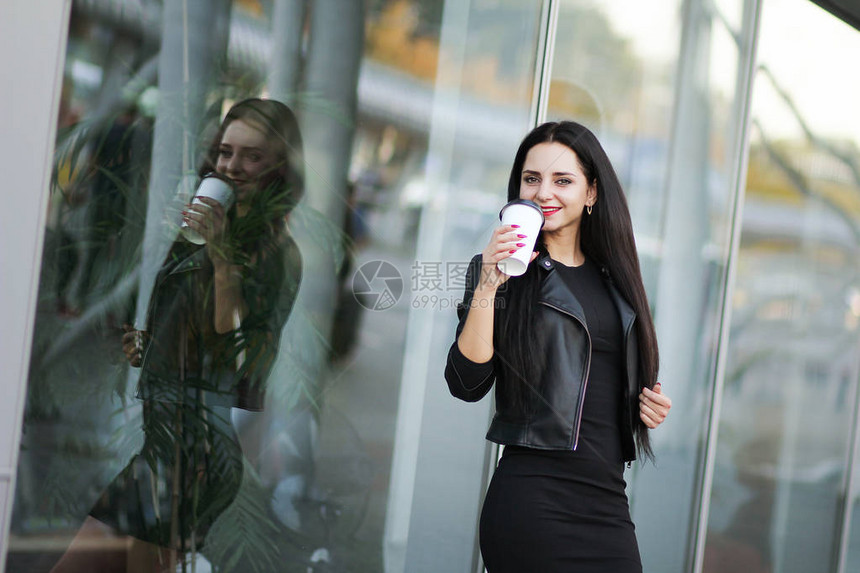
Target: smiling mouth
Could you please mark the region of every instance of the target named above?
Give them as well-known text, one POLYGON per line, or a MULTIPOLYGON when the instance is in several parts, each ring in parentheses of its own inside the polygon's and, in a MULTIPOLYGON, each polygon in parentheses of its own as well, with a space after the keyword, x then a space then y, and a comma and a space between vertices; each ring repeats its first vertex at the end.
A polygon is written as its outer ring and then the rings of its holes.
POLYGON ((562 209, 560 208, 562 207, 541 207, 541 210, 544 215, 544 216, 548 216, 562 209))

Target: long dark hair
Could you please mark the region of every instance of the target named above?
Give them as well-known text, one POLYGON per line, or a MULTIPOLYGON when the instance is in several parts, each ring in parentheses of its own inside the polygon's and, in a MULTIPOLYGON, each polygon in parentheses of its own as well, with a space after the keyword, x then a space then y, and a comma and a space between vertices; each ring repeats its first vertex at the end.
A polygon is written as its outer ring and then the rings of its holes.
POLYGON ((276 148, 279 159, 259 191, 251 197, 248 214, 235 230, 241 243, 255 243, 264 235, 277 235, 284 229, 286 218, 304 194, 304 168, 303 145, 297 119, 291 109, 279 101, 270 99, 250 98, 239 102, 232 106, 225 116, 209 147, 207 154, 199 170, 200 176, 216 170, 221 141, 228 126, 235 120, 243 120, 259 128, 265 133, 268 143, 276 148))
MULTIPOLYGON (((653 388, 656 383, 659 363, 656 334, 642 279, 629 210, 621 185, 608 157, 594 134, 584 126, 570 121, 543 123, 526 136, 518 148, 511 171, 508 186, 508 200, 519 198, 523 166, 529 149, 541 143, 559 142, 573 151, 588 182, 597 186, 597 198, 592 213, 581 218, 580 237, 582 250, 597 266, 606 269, 610 279, 635 311, 639 353, 639 378, 641 387, 653 388)), ((509 279, 499 293, 504 301, 496 315, 494 344, 505 359, 501 367, 510 386, 505 391, 509 393, 513 404, 523 411, 531 410, 544 365, 536 358, 544 355, 537 318, 537 303, 540 291, 541 269, 531 264, 524 275, 509 279)), ((646 457, 653 457, 647 428, 636 414, 634 430, 640 452, 646 457)), ((536 249, 545 255, 546 249, 540 237, 536 249)))

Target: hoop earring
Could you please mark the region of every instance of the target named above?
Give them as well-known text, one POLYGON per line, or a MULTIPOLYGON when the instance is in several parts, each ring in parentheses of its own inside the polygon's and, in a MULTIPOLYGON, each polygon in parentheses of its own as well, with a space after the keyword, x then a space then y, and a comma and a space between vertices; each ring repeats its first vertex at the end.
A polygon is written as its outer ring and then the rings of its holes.
POLYGON ((593 208, 592 205, 588 205, 586 209, 588 215, 591 215, 592 213, 593 208))

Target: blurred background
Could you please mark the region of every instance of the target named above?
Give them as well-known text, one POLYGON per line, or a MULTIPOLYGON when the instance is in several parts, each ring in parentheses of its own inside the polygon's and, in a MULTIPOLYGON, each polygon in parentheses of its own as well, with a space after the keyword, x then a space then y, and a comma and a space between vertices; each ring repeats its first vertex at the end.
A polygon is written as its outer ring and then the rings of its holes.
MULTIPOLYGON (((661 349, 661 382, 673 401, 672 415, 655 434, 657 463, 637 463, 625 474, 645 571, 664 573, 807 573, 860 571, 860 419, 860 78, 850 65, 860 51, 860 7, 847 0, 431 0, 69 0, 65 9, 54 108, 49 186, 25 191, 40 201, 39 237, 22 237, 38 252, 29 356, 23 379, 3 378, 2 387, 22 396, 9 466, 0 479, 10 484, 3 543, 6 572, 46 572, 66 549, 96 498, 142 443, 135 371, 127 367, 119 342, 124 322, 140 324, 165 247, 164 222, 176 217, 177 196, 229 105, 252 95, 280 99, 297 111, 306 147, 307 196, 288 221, 304 257, 304 279, 270 380, 260 450, 248 458, 241 493, 213 528, 204 550, 190 559, 196 571, 480 572, 476 530, 482 495, 498 452, 483 438, 493 405, 459 403, 448 395, 442 376, 468 260, 483 247, 505 200, 508 173, 517 144, 536 121, 569 118, 589 126, 605 146, 627 193, 661 349)), ((125 540, 94 532, 88 552, 125 552, 125 540)), ((0 250, 23 239, 6 227, 0 250)), ((6 22, 39 25, 21 11, 6 22)), ((248 423, 238 411, 232 420, 241 433, 248 423)), ((4 295, 0 309, 22 304, 4 295)))

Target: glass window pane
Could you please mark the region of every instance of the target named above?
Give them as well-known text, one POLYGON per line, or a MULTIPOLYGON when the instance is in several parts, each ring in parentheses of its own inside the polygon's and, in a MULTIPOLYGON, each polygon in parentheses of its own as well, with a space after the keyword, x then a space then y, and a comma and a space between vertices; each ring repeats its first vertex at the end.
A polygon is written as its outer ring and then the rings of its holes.
POLYGON ((443 370, 457 320, 455 305, 463 297, 465 270, 472 256, 483 250, 505 202, 511 162, 522 137, 531 129, 532 85, 540 26, 541 1, 466 2, 446 1, 440 61, 425 170, 413 185, 422 202, 416 259, 410 271, 413 309, 406 338, 406 368, 401 390, 395 458, 391 489, 392 495, 386 539, 392 558, 403 548, 407 571, 474 571, 478 562, 477 526, 491 446, 484 438, 490 417, 491 398, 472 404, 453 399, 443 381, 443 370), (396 529, 411 512, 407 546, 405 531, 396 529))
MULTIPOLYGON (((133 563, 142 571, 167 569, 237 571, 395 571, 441 554, 425 541, 444 532, 454 570, 475 562, 474 524, 459 513, 480 506, 484 458, 483 427, 469 442, 436 439, 458 405, 442 393, 441 371, 453 328, 455 300, 462 296, 462 262, 478 250, 504 199, 506 171, 520 137, 528 130, 541 3, 414 0, 331 1, 269 0, 75 0, 72 10, 57 144, 7 569, 11 572, 47 571, 61 558, 76 561, 84 571, 133 563), (218 222, 191 208, 210 244, 201 248, 177 236, 192 191, 211 168, 235 181, 238 204, 226 209, 228 235, 209 232, 218 222), (269 129, 281 112, 270 108, 217 129, 231 106, 254 95, 277 99, 292 108, 298 123, 276 133, 269 129), (124 323, 145 332, 126 341, 143 349, 143 368, 131 366, 123 349, 124 323), (416 470, 429 457, 440 472, 447 454, 468 461, 461 474, 416 470), (404 369, 405 357, 429 351, 437 363, 404 369), (303 166, 304 197, 294 206, 290 193, 300 187, 296 166, 303 166), (439 505, 440 487, 463 496, 439 505), (416 404, 400 396, 404 387, 420 390, 416 404), (469 532, 451 539, 450 522, 469 532), (423 321, 434 331, 406 329, 423 321), (157 551, 152 545, 176 547, 176 552, 157 551)), ((466 424, 481 422, 480 407, 463 411, 466 424)))
POLYGON ((744 96, 738 77, 744 56, 732 36, 748 34, 740 1, 647 3, 617 0, 600 3, 563 2, 561 6, 548 114, 550 118, 570 118, 592 127, 606 146, 629 200, 644 278, 655 317, 661 356, 660 380, 673 401, 673 410, 664 426, 652 434, 658 463, 636 463, 626 474, 631 507, 645 570, 682 573, 689 570, 695 520, 698 513, 698 490, 715 362, 735 191, 734 176, 739 160, 739 115, 744 96))
MULTIPOLYGON (((755 79, 744 214, 734 296, 725 385, 722 396, 713 487, 711 494, 704 570, 709 573, 743 571, 803 572, 836 571, 842 525, 846 472, 856 421, 858 368, 857 267, 860 184, 857 167, 860 156, 860 114, 855 102, 860 98, 860 82, 841 65, 845 55, 860 52, 860 33, 811 3, 799 0, 764 0, 759 45, 759 66, 755 79)), ((844 571, 856 570, 858 562, 852 561, 844 571)))

